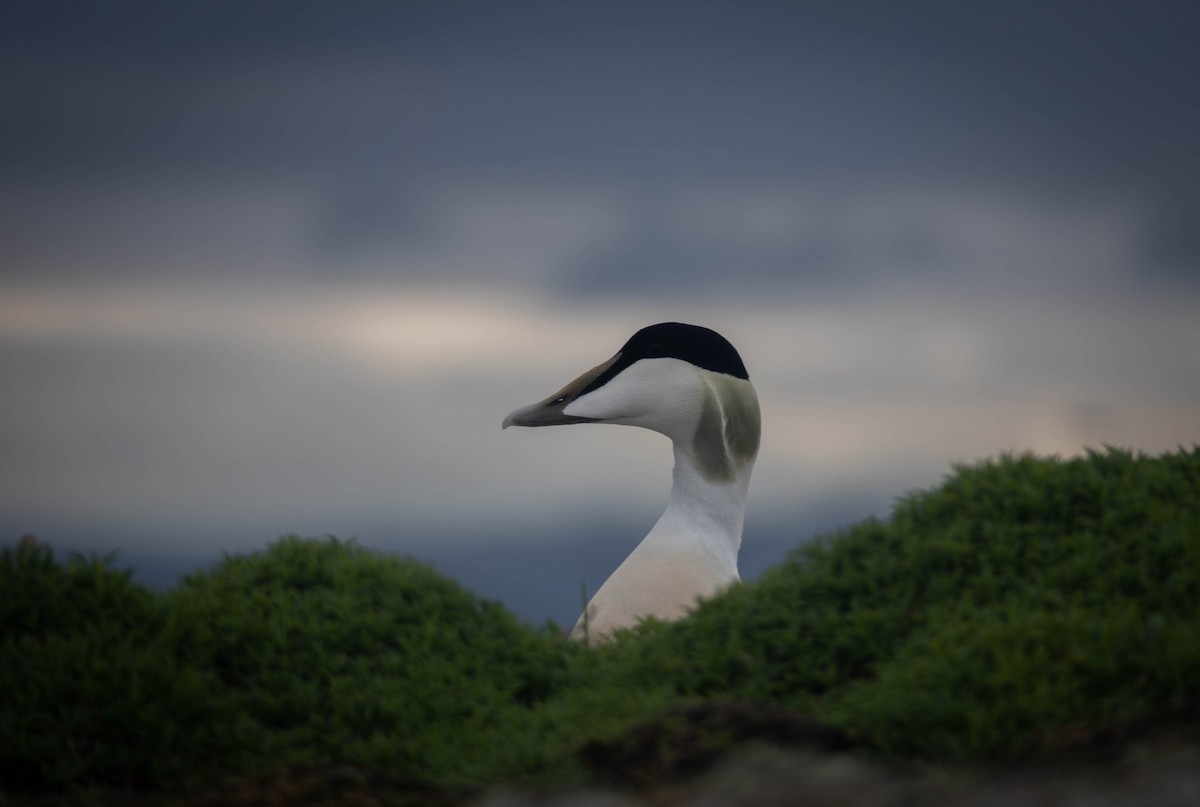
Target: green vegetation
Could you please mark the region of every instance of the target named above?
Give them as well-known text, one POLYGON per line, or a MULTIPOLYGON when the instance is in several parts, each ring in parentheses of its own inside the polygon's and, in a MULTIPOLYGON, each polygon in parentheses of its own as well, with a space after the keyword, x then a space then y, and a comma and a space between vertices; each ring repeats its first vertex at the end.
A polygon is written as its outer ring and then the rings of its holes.
POLYGON ((1062 463, 1023 456, 958 470, 942 487, 903 499, 888 522, 871 521, 801 549, 754 584, 741 586, 703 605, 693 616, 620 649, 638 655, 646 680, 670 678, 684 695, 776 701, 810 712, 892 754, 968 759, 1010 751, 1037 740, 1038 733, 1078 721, 1101 723, 1200 694, 1200 454, 1199 450, 1150 459, 1112 451, 1062 463))
MULTIPOLYGON (((648 623, 595 652, 563 640, 553 626, 537 630, 417 562, 375 554, 352 543, 286 537, 259 554, 231 557, 164 594, 149 592, 102 558, 57 560, 47 547, 27 544, 4 550, 0 563, 0 786, 7 790, 52 790, 78 784, 175 789, 214 777, 352 762, 382 769, 414 782, 456 786, 513 780, 572 781, 587 776, 581 749, 700 702, 754 702, 811 717, 888 755, 967 762, 1025 752, 1072 726, 1096 729, 1165 709, 1197 705, 1200 688, 1200 448, 1151 459, 1113 450, 1066 462, 1014 456, 957 470, 941 487, 904 498, 887 522, 873 520, 805 545, 756 583, 738 585, 676 624, 648 623)), ((711 727, 705 743, 729 742, 711 727)))

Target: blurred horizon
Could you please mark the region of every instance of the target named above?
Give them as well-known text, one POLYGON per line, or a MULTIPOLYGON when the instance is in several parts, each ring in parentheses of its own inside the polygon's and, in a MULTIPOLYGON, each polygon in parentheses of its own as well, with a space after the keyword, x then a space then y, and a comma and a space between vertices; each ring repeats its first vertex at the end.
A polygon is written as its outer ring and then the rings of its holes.
POLYGON ((582 585, 594 591, 659 515, 669 490, 670 452, 660 435, 612 427, 499 431, 500 419, 611 355, 637 327, 672 319, 718 329, 740 349, 764 406, 764 442, 750 492, 741 568, 751 578, 812 534, 886 512, 897 496, 937 484, 953 465, 1013 451, 1070 456, 1108 444, 1156 454, 1200 441, 1200 6, 1181 2, 1059 4, 855 3, 286 3, 13 2, 0 11, 0 97, 7 111, 0 147, 0 539, 9 545, 28 532, 63 549, 119 555, 157 586, 228 553, 261 548, 280 534, 357 536, 365 545, 417 555, 530 620, 573 621, 582 585))

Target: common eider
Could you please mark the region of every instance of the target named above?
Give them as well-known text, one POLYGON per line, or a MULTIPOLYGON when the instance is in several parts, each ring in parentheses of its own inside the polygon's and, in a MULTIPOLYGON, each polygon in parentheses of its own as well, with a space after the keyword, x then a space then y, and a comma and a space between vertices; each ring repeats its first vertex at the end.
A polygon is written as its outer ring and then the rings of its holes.
POLYGON ((659 432, 672 440, 675 461, 670 502, 657 523, 596 593, 574 627, 571 637, 596 642, 608 639, 615 630, 633 626, 645 616, 671 621, 685 615, 697 602, 739 579, 737 558, 742 536, 745 500, 761 432, 758 398, 739 353, 723 336, 705 327, 670 322, 647 326, 633 335, 614 356, 541 401, 515 410, 504 419, 502 427, 597 423, 637 426, 659 432))

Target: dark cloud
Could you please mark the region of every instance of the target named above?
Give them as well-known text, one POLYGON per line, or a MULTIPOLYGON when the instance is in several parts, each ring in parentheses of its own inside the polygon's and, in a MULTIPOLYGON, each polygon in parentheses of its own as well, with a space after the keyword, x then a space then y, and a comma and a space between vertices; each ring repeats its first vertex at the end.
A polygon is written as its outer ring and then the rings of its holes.
POLYGON ((583 256, 572 272, 566 273, 562 289, 567 294, 589 297, 659 297, 691 299, 717 294, 750 296, 802 289, 809 292, 846 283, 854 269, 844 243, 829 233, 816 233, 794 245, 772 249, 679 233, 649 224, 639 226, 630 236, 583 256))
POLYGON ((436 235, 437 225, 432 219, 431 211, 421 204, 420 198, 400 186, 371 177, 351 176, 329 184, 321 195, 308 228, 307 245, 322 259, 321 265, 335 264, 345 266, 344 258, 364 255, 372 250, 425 245, 436 235))
MULTIPOLYGON (((944 181, 988 187, 1021 182, 1041 192, 1118 192, 1145 196, 1162 220, 1148 237, 1147 256, 1179 276, 1200 257, 1188 234, 1198 230, 1194 201, 1176 205, 1177 188, 1200 184, 1200 51, 1194 47, 1200 8, 1185 2, 967 5, 952 2, 812 4, 782 3, 399 3, 299 4, 275 0, 258 3, 13 3, 0 12, 0 96, 7 122, 0 134, 0 171, 10 184, 155 186, 166 192, 200 182, 226 182, 232 195, 257 186, 312 199, 307 247, 318 265, 399 244, 414 245, 431 234, 428 189, 441 183, 526 184, 593 188, 633 196, 701 183, 744 182, 807 188, 915 187, 944 181)), ((764 277, 792 270, 817 279, 847 260, 833 238, 816 238, 769 256, 642 231, 608 251, 617 278, 654 259, 709 279, 718 264, 742 263, 764 277)), ((894 251, 914 266, 943 258, 936 235, 917 229, 897 238, 894 251)), ((52 241, 59 221, 50 213, 37 227, 52 241)), ((586 266, 572 283, 588 287, 586 266)))
POLYGON ((1158 266, 1199 267, 1184 241, 1174 242, 1164 237, 1175 228, 1177 238, 1187 230, 1139 200, 1032 188, 1007 189, 935 184, 923 186, 830 190, 742 191, 718 188, 674 196, 629 201, 627 226, 589 245, 569 264, 560 287, 567 294, 613 300, 627 297, 692 300, 719 295, 721 299, 778 300, 789 295, 833 294, 867 289, 973 287, 980 291, 1008 289, 1032 294, 1081 283, 1118 290, 1165 274, 1158 266), (1148 244, 1171 249, 1177 265, 1147 255, 1148 244))
POLYGON ((721 175, 909 174, 923 171, 1100 170, 1135 172, 1192 158, 1200 60, 1191 44, 1200 14, 1185 3, 968 6, 952 3, 764 4, 317 4, 220 3, 14 4, 4 16, 5 80, 3 96, 10 124, 4 144, 6 169, 136 165, 316 173, 364 165, 398 178, 427 170, 457 170, 632 180, 721 175))
POLYGON ((1193 184, 1186 188, 1164 192, 1156 201, 1149 224, 1140 244, 1138 258, 1146 267, 1150 276, 1200 285, 1200 186, 1193 184))

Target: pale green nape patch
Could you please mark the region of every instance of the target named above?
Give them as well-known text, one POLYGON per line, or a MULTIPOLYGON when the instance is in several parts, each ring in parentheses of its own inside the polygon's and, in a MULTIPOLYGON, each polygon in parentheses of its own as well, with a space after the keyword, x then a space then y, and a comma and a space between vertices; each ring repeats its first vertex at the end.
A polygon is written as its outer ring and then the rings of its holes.
POLYGON ((718 396, 724 410, 725 420, 724 436, 727 447, 734 461, 739 467, 756 457, 759 448, 761 431, 761 413, 756 393, 748 381, 723 375, 714 375, 709 381, 718 391, 718 396))
POLYGON ((758 451, 761 429, 761 416, 756 394, 748 381, 717 373, 705 372, 706 394, 700 419, 693 439, 692 454, 701 473, 710 481, 729 482, 733 480, 737 472, 755 457, 758 451))

